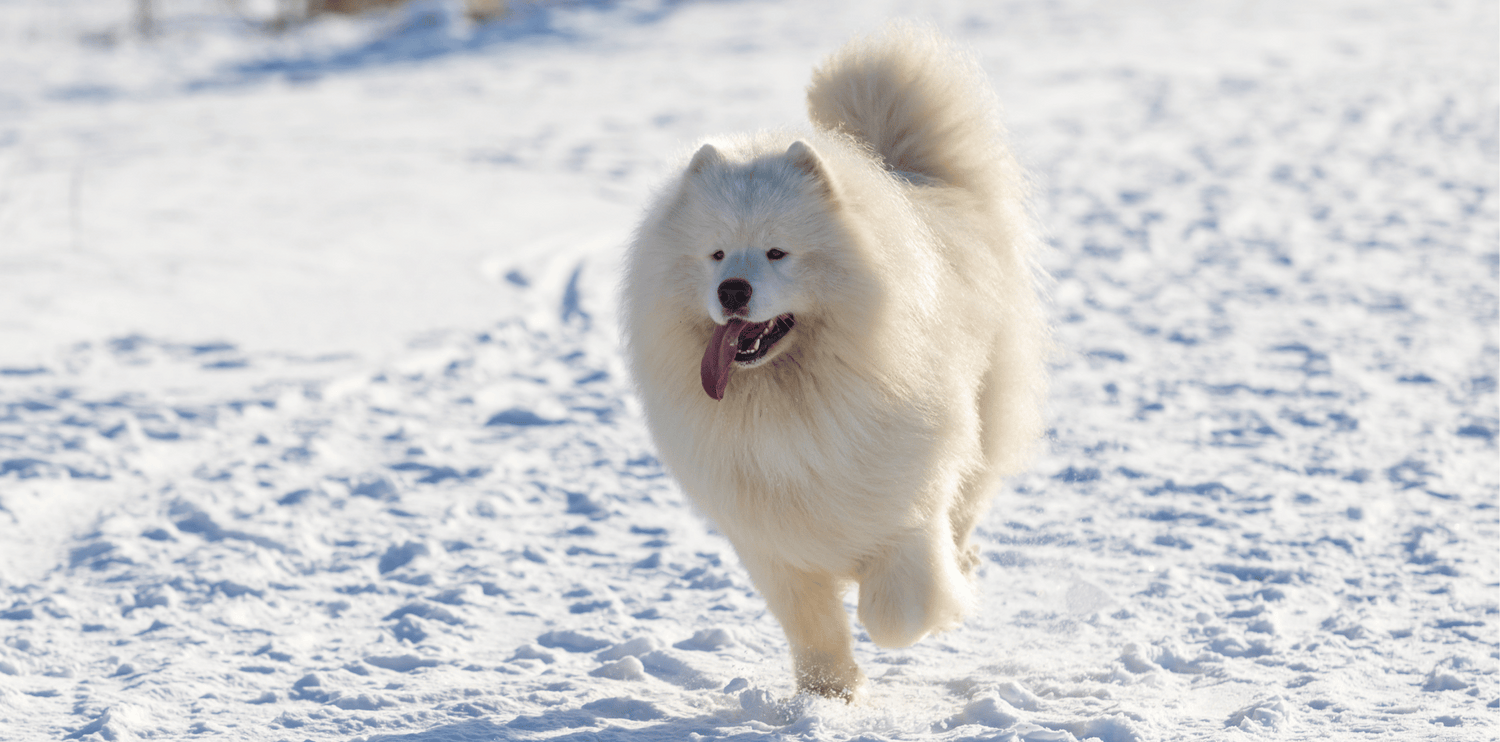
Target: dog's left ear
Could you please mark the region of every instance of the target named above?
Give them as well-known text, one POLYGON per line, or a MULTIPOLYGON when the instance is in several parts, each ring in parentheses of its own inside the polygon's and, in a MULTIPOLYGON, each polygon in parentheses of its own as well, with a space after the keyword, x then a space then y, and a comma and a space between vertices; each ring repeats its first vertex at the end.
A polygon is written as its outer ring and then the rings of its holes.
POLYGON ((792 166, 808 175, 813 181, 821 187, 824 195, 830 204, 838 204, 837 187, 822 160, 809 144, 799 139, 791 144, 785 154, 787 160, 792 166))

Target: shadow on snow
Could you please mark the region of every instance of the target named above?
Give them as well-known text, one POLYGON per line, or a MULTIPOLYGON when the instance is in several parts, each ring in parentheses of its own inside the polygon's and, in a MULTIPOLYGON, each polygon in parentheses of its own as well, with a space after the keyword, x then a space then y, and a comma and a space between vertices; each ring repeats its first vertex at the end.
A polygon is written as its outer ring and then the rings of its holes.
POLYGON ((538 716, 520 716, 504 726, 483 718, 439 726, 418 732, 392 735, 377 735, 366 738, 366 742, 507 742, 512 740, 533 739, 539 731, 573 730, 547 739, 557 742, 609 742, 613 740, 629 740, 633 742, 678 742, 696 736, 721 742, 751 742, 766 739, 769 735, 763 732, 727 732, 709 717, 667 720, 648 726, 611 726, 609 717, 599 717, 577 709, 551 712, 538 716))
POLYGON ((590 36, 567 21, 583 11, 610 16, 610 21, 619 25, 644 25, 659 22, 676 10, 685 0, 664 0, 643 4, 621 3, 616 0, 585 0, 556 4, 526 4, 502 19, 476 24, 467 22, 458 3, 418 0, 394 12, 383 29, 373 30, 369 36, 349 46, 274 53, 228 66, 212 76, 186 84, 191 91, 251 84, 274 78, 308 82, 329 75, 371 68, 418 63, 457 56, 483 53, 494 48, 526 41, 577 43, 589 40, 590 36))

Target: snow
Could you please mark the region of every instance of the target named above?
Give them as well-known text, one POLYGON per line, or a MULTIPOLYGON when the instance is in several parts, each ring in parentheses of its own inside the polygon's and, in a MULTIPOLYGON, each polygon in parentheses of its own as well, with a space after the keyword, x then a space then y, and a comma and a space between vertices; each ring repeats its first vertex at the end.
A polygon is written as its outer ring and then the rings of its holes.
POLYGON ((7 739, 820 740, 1494 739, 1500 732, 1500 470, 1496 454, 1500 265, 1496 6, 1486 2, 1039 3, 653 2, 522 4, 512 18, 476 27, 446 1, 266 34, 253 24, 273 3, 243 3, 244 19, 207 0, 162 0, 154 38, 129 32, 131 2, 13 0, 0 7, 0 736, 7 739), (980 532, 982 609, 961 628, 902 651, 856 648, 874 684, 863 707, 793 696, 785 642, 725 541, 695 516, 655 458, 619 355, 614 309, 618 255, 649 192, 699 136, 803 121, 801 93, 812 65, 849 36, 897 15, 926 18, 975 51, 992 76, 1055 248, 1046 258, 1059 345, 1050 408, 1053 433, 1028 474, 1006 482, 980 532))

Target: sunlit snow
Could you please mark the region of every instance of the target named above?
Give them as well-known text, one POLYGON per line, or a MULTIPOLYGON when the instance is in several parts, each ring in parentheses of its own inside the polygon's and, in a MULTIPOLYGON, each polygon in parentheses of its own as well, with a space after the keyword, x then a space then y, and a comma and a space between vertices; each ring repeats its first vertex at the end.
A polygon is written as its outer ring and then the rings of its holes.
POLYGON ((0 4, 0 740, 495 740, 1494 740, 1500 733, 1500 460, 1497 445, 1500 29, 1495 2, 961 2, 643 1, 518 3, 507 18, 474 25, 454 0, 267 31, 276 3, 159 0, 155 34, 140 35, 128 0, 11 0, 0 4), (1046 443, 1028 474, 1005 482, 980 530, 982 607, 963 627, 897 652, 856 646, 873 686, 861 707, 793 695, 786 642, 725 541, 694 515, 655 457, 621 360, 614 311, 619 255, 648 196, 700 136, 805 122, 802 93, 812 66, 846 39, 896 16, 926 19, 976 53, 993 80, 1053 248, 1045 257, 1058 342, 1046 443))

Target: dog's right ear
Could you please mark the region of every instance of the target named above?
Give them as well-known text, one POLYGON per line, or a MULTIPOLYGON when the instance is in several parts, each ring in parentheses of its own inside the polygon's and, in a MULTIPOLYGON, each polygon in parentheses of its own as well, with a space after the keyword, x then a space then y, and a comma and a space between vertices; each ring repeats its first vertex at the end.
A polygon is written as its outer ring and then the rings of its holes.
POLYGON ((705 143, 693 157, 688 166, 687 171, 690 175, 695 175, 709 167, 723 162, 724 158, 718 150, 710 144, 705 143))

